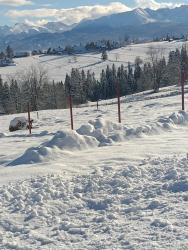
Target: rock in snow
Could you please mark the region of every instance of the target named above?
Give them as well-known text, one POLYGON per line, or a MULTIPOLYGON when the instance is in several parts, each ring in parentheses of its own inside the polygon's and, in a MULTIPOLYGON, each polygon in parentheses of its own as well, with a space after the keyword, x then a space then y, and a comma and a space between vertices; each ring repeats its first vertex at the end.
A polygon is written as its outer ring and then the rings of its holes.
POLYGON ((27 129, 28 123, 27 119, 24 117, 16 117, 12 120, 11 121, 9 127, 9 131, 12 132, 18 130, 27 129))

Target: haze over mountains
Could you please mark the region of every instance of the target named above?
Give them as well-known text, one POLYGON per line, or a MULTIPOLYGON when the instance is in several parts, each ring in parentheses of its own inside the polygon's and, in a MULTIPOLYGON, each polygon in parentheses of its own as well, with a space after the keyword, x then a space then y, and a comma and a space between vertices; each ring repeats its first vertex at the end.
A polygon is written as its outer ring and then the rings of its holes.
POLYGON ((3 49, 9 43, 14 49, 21 50, 25 49, 29 50, 38 48, 45 49, 49 47, 64 46, 68 44, 79 44, 80 42, 95 41, 101 39, 113 39, 115 40, 122 39, 126 36, 133 38, 148 39, 152 39, 153 37, 171 35, 182 35, 180 34, 188 35, 188 5, 183 5, 180 7, 172 9, 167 8, 155 10, 138 8, 127 12, 106 16, 93 20, 85 20, 78 24, 69 26, 61 22, 50 22, 42 26, 35 26, 24 23, 16 24, 12 27, 6 26, 0 26, 0 48, 3 49))

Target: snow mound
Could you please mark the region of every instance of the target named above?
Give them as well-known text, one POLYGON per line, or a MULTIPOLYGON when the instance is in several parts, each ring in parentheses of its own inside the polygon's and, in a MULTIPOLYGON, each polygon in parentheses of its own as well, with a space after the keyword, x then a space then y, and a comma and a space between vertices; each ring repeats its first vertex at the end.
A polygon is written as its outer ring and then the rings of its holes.
POLYGON ((27 164, 41 163, 48 159, 49 160, 53 153, 51 148, 40 146, 42 147, 33 147, 26 150, 24 154, 20 157, 16 159, 7 166, 14 166, 18 165, 27 164))
POLYGON ((120 124, 105 120, 102 118, 98 118, 94 120, 90 120, 87 125, 82 125, 76 132, 82 135, 87 135, 96 138, 96 139, 99 143, 99 146, 104 146, 112 144, 115 141, 120 141, 124 139, 124 135, 123 126, 120 124))
POLYGON ((146 135, 150 135, 173 129, 176 125, 184 125, 188 124, 188 112, 180 111, 172 114, 168 117, 163 116, 158 119, 155 123, 147 125, 134 128, 124 126, 120 124, 105 120, 102 118, 98 118, 94 120, 90 120, 87 124, 83 125, 76 131, 58 131, 51 140, 45 143, 38 147, 34 148, 30 148, 20 157, 9 164, 9 166, 13 166, 21 164, 26 164, 39 163, 48 160, 60 150, 66 150, 70 151, 81 150, 85 150, 93 147, 97 147, 108 146, 112 145, 116 142, 119 142, 136 137, 141 137, 146 135))
POLYGON ((96 147, 98 146, 98 141, 93 137, 86 136, 84 135, 80 135, 75 131, 58 131, 51 140, 45 143, 38 147, 33 148, 29 148, 23 155, 15 160, 9 164, 9 166, 13 166, 17 165, 26 164, 40 163, 50 159, 55 155, 61 150, 67 150, 71 151, 80 150, 85 150, 89 148, 96 147))
POLYGON ((94 137, 100 142, 100 146, 102 145, 106 145, 111 144, 114 142, 122 141, 126 139, 128 138, 126 137, 139 137, 144 134, 147 135, 159 133, 160 131, 173 129, 175 125, 184 125, 188 124, 188 113, 187 113, 183 111, 179 111, 172 114, 168 117, 164 116, 160 117, 155 123, 146 125, 145 126, 141 126, 134 128, 124 126, 118 123, 110 122, 112 121, 107 121, 102 118, 98 118, 94 120, 90 120, 87 125, 82 125, 77 131, 78 133, 82 135, 86 135, 94 137))
POLYGON ((1 217, 0 223, 4 240, 0 242, 0 249, 9 249, 7 245, 8 243, 13 245, 13 239, 10 235, 15 235, 21 240, 20 244, 26 249, 27 244, 35 249, 39 249, 41 245, 46 244, 46 249, 127 249, 127 246, 139 245, 139 249, 154 249, 152 243, 151 239, 157 239, 162 249, 167 249, 167 245, 172 244, 169 249, 179 249, 186 249, 188 241, 186 233, 188 228, 187 221, 187 173, 188 159, 178 159, 176 156, 167 158, 146 159, 141 164, 131 165, 125 164, 119 169, 107 166, 94 169, 92 173, 80 176, 76 176, 66 181, 63 175, 48 175, 8 184, 0 189, 0 197, 1 217), (176 244, 177 240, 180 244, 178 248, 176 244), (135 237, 135 230, 137 230, 137 237, 135 237), (159 234, 162 235, 159 240, 159 234), (171 176, 168 175, 173 172, 171 176), (181 240, 179 240, 181 234, 181 240))
POLYGON ((82 150, 86 149, 90 147, 96 147, 98 144, 97 140, 95 138, 87 136, 88 135, 81 135, 79 134, 75 131, 58 131, 53 138, 49 142, 45 143, 45 146, 50 148, 57 147, 60 149, 69 150, 82 150))

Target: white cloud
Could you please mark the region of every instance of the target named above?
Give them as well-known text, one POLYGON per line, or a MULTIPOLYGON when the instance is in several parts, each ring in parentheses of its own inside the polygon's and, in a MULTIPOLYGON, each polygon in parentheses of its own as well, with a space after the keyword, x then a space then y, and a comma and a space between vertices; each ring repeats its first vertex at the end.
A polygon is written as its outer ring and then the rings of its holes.
MULTIPOLYGON (((111 4, 105 5, 81 6, 73 8, 63 9, 58 9, 50 8, 46 6, 42 8, 19 10, 13 9, 15 10, 10 10, 5 14, 15 21, 26 19, 26 22, 30 22, 37 25, 41 25, 50 21, 61 21, 66 24, 70 24, 77 23, 85 19, 93 19, 98 18, 102 16, 118 13, 125 12, 132 9, 122 3, 118 2, 112 2, 111 4)), ((134 0, 135 4, 135 7, 146 8, 156 9, 168 7, 169 8, 180 6, 182 4, 168 3, 160 3, 154 0, 134 0)), ((32 3, 28 0, 0 0, 0 5, 5 2, 13 5, 20 5, 32 3)))
POLYGON ((182 4, 172 3, 168 3, 164 2, 160 3, 154 0, 135 0, 136 4, 136 7, 145 8, 150 8, 155 10, 161 8, 172 8, 180 6, 182 4))
POLYGON ((32 2, 28 0, 0 0, 0 5, 15 6, 19 6, 28 5, 32 4, 32 2))
POLYGON ((25 18, 30 19, 30 17, 33 21, 33 18, 38 19, 45 19, 47 18, 51 20, 62 21, 67 24, 70 24, 77 23, 84 19, 92 19, 107 15, 113 14, 114 13, 118 13, 127 11, 131 9, 125 5, 119 2, 115 2, 108 5, 104 5, 84 6, 80 6, 75 8, 63 9, 42 8, 38 9, 30 10, 9 10, 6 15, 10 17, 15 19, 20 18, 25 18))

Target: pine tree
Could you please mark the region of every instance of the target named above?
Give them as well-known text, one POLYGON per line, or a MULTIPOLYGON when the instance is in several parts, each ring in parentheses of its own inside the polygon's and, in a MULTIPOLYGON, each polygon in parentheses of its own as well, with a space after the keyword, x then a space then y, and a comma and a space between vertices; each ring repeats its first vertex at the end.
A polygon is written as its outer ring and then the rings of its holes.
POLYGON ((7 58, 12 59, 14 57, 14 53, 12 48, 8 45, 6 49, 6 54, 7 58))
POLYGON ((67 104, 65 89, 65 86, 62 81, 60 83, 59 81, 56 85, 56 96, 57 108, 66 108, 67 104))
POLYGON ((135 85, 133 72, 133 68, 132 68, 130 63, 128 63, 128 77, 127 82, 129 89, 129 93, 134 93, 135 91, 135 85))
POLYGON ((103 51, 101 57, 103 61, 104 61, 108 60, 108 56, 106 51, 103 51))
POLYGON ((17 113, 21 112, 21 97, 20 88, 18 86, 17 81, 16 81, 12 79, 10 85, 10 96, 12 104, 14 108, 13 107, 14 112, 13 110, 14 114, 15 112, 17 113))
POLYGON ((101 88, 101 98, 103 99, 107 99, 108 96, 106 95, 108 94, 107 91, 108 86, 107 85, 107 81, 106 74, 104 70, 102 70, 102 72, 100 76, 101 88))
POLYGON ((134 84, 133 88, 135 92, 136 91, 140 88, 139 84, 140 86, 140 80, 142 72, 142 69, 140 65, 142 64, 142 60, 138 57, 135 59, 135 63, 134 76, 134 84))
POLYGON ((2 105, 6 113, 8 113, 8 114, 12 112, 11 108, 12 108, 10 96, 10 92, 9 85, 6 83, 3 84, 2 95, 2 105))

